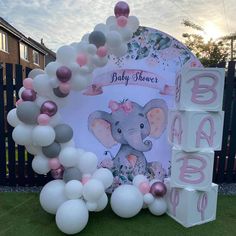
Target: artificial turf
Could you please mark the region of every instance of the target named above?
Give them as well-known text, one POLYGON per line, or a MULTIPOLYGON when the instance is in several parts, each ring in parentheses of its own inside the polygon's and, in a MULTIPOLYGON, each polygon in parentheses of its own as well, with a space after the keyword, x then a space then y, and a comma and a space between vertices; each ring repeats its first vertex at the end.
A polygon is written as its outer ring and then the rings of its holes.
MULTIPOLYGON (((179 236, 191 235, 202 236, 200 235, 213 236, 222 235, 227 236, 236 235, 236 196, 219 196, 218 201, 217 220, 206 224, 186 229, 166 215, 159 217, 151 215, 149 211, 143 210, 136 216, 130 219, 122 219, 115 215, 109 206, 103 211, 99 213, 90 213, 90 218, 88 224, 84 230, 77 235, 84 236, 127 236, 160 236, 174 235, 179 236)), ((50 215, 43 211, 39 203, 39 194, 35 193, 17 193, 0 193, 0 236, 37 236, 46 235, 44 236, 64 235, 57 228, 55 223, 54 216, 50 215)))

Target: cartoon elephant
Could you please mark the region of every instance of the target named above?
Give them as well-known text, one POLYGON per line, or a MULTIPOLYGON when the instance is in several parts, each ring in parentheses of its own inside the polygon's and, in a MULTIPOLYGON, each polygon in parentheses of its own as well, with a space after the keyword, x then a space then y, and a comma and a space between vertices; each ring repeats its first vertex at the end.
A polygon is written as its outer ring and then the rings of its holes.
POLYGON ((152 150, 152 143, 150 140, 146 140, 147 137, 157 138, 161 136, 167 125, 167 117, 168 109, 165 101, 161 99, 153 99, 144 106, 143 107, 136 103, 128 100, 118 103, 114 101, 109 101, 109 108, 113 111, 110 113, 103 111, 96 111, 91 114, 88 119, 89 130, 106 148, 110 148, 118 143, 121 144, 120 149, 113 159, 113 163, 116 169, 120 170, 124 167, 132 169, 132 175, 145 174, 147 170, 147 162, 143 153, 152 150))

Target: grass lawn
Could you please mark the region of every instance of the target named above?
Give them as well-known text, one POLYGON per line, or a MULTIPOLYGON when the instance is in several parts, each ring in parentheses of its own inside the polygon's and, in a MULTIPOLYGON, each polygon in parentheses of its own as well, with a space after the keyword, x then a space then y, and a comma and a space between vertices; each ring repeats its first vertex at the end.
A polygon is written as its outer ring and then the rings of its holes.
MULTIPOLYGON (((90 214, 90 219, 86 228, 78 235, 85 236, 107 236, 127 236, 164 236, 172 235, 177 236, 194 235, 198 236, 205 235, 214 236, 218 235, 231 236, 236 235, 236 196, 220 196, 218 199, 218 203, 217 220, 213 222, 192 228, 186 229, 167 216, 155 217, 145 210, 135 217, 130 219, 122 219, 116 216, 111 210, 109 206, 103 212, 90 214)), ((57 228, 55 223, 54 216, 48 214, 41 209, 38 198, 40 194, 34 193, 0 193, 0 235, 13 236, 34 236, 43 235, 48 236, 59 235, 63 235, 57 228)))

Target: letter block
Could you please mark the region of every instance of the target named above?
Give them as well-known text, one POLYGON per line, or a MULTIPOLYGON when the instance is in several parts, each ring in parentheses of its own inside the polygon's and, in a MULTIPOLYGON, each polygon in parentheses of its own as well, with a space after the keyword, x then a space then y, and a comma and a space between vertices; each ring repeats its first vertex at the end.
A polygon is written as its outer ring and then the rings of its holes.
POLYGON ((214 155, 214 151, 203 152, 184 152, 182 149, 172 148, 171 172, 170 183, 171 187, 185 188, 187 187, 202 191, 207 191, 210 189, 212 180, 213 169, 214 155))
POLYGON ((216 216, 217 201, 218 189, 218 185, 213 183, 212 183, 210 188, 208 192, 199 191, 189 188, 182 189, 180 188, 172 188, 170 185, 170 181, 168 178, 164 180, 167 187, 167 193, 165 197, 167 201, 167 207, 168 205, 167 214, 179 223, 186 227, 190 227, 196 225, 202 224, 207 222, 215 220, 216 216))
POLYGON ((194 111, 193 111, 169 111, 168 126, 168 139, 170 143, 184 150, 189 152, 205 150, 221 150, 222 139, 223 127, 224 113, 223 111, 219 112, 194 111))
POLYGON ((225 72, 223 68, 192 68, 183 70, 181 74, 176 78, 176 90, 175 99, 176 105, 178 110, 195 110, 214 111, 218 111, 222 110, 222 105, 224 85, 225 76, 225 72))

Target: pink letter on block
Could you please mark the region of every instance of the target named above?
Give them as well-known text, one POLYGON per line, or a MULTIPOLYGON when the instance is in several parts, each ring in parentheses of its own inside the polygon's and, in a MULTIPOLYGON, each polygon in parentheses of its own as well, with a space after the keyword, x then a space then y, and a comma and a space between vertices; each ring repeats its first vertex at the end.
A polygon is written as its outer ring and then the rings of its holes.
POLYGON ((173 119, 171 124, 170 135, 170 141, 173 142, 174 142, 174 141, 175 136, 179 145, 181 144, 181 140, 183 131, 182 128, 182 123, 181 116, 178 112, 173 119))

